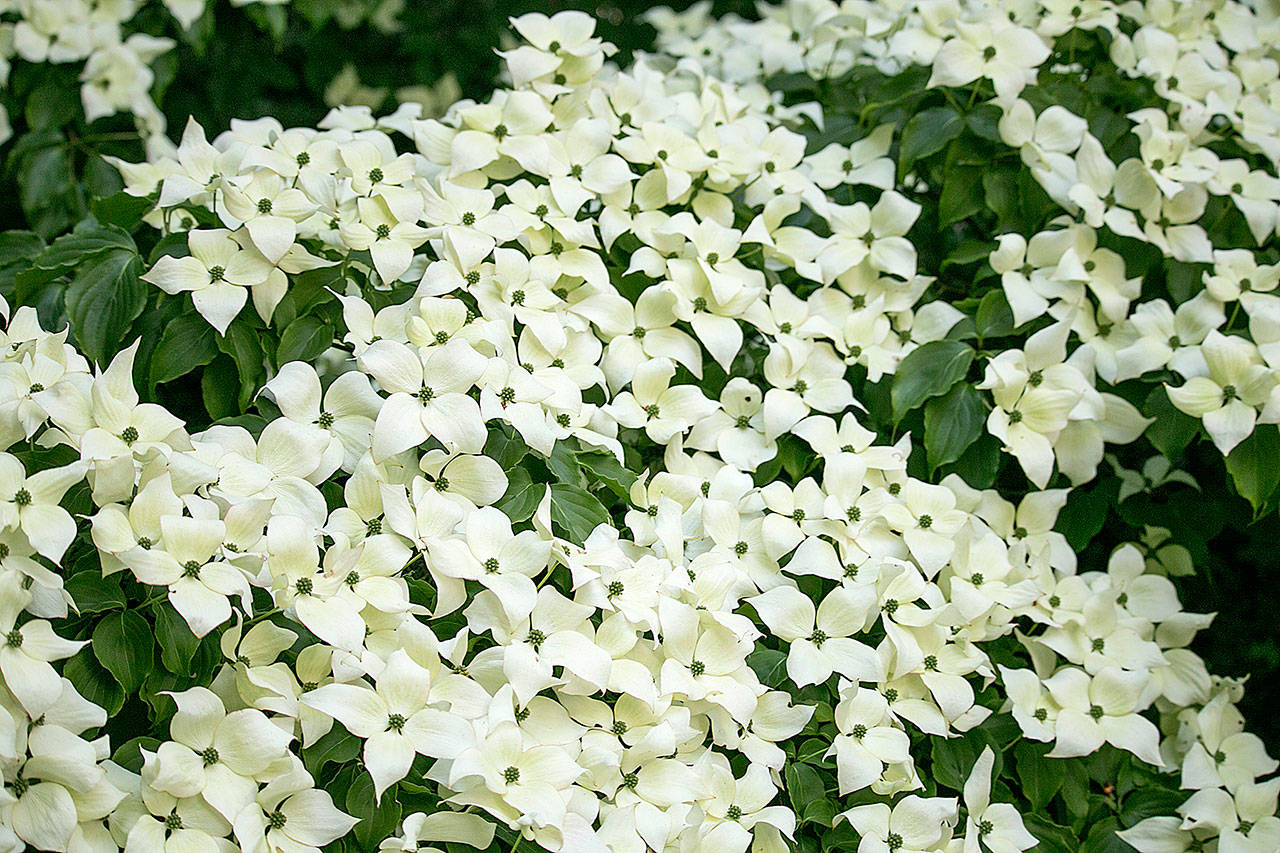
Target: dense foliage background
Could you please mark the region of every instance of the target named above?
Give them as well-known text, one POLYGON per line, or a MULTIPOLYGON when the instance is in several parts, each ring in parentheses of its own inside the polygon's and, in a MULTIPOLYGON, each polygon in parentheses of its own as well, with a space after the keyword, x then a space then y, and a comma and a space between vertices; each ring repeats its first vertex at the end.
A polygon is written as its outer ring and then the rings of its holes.
MULTIPOLYGON (((597 16, 600 35, 619 47, 623 65, 629 52, 651 47, 654 30, 639 18, 652 4, 475 0, 408 0, 399 15, 402 27, 388 34, 365 20, 350 28, 332 16, 333 4, 299 2, 286 14, 281 6, 234 8, 227 2, 212 3, 188 33, 179 34, 168 16, 156 13, 150 30, 178 38, 178 47, 160 59, 153 93, 175 138, 190 114, 208 128, 225 128, 232 120, 274 116, 286 126, 312 126, 327 112, 326 90, 347 65, 354 65, 363 86, 385 89, 382 110, 396 106, 395 90, 408 85, 429 86, 451 76, 463 97, 482 98, 492 88, 500 67, 494 48, 508 38, 508 17, 532 10, 582 9, 597 16)), ((1085 548, 1081 565, 1100 565, 1115 544, 1126 540, 1125 515, 1150 521, 1160 517, 1190 545, 1198 574, 1176 580, 1183 599, 1198 610, 1218 612, 1213 630, 1201 632, 1193 645, 1216 674, 1251 677, 1241 707, 1252 727, 1268 744, 1280 744, 1280 631, 1280 585, 1273 576, 1280 548, 1280 517, 1272 506, 1257 518, 1244 500, 1202 500, 1201 495, 1227 495, 1223 468, 1212 447, 1200 446, 1186 452, 1205 456, 1184 466, 1201 477, 1201 493, 1186 487, 1133 497, 1117 509, 1114 499, 1120 480, 1110 476, 1075 492, 1060 525, 1072 525, 1071 544, 1085 548)), ((103 155, 140 160, 144 149, 127 113, 85 123, 80 115, 75 67, 30 63, 15 59, 8 86, 0 94, 14 126, 14 136, 0 148, 0 229, 29 229, 49 239, 88 215, 94 198, 111 197, 123 184, 103 155)), ((819 95, 827 106, 857 99, 856 81, 845 80, 819 95)), ((739 0, 716 0, 713 13, 753 16, 753 4, 739 0)), ((199 401, 199 388, 161 388, 170 404, 199 401)), ((15 239, 3 244, 5 265, 18 259, 31 247, 15 239)), ((0 267, 0 292, 14 302, 12 274, 0 267)), ((370 14, 378 4, 355 0, 347 4, 358 16, 370 14)))

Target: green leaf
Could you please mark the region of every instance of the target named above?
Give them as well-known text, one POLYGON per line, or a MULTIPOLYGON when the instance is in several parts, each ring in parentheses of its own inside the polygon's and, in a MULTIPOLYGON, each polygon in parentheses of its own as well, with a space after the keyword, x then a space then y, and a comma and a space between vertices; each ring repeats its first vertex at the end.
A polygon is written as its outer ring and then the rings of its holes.
POLYGON ((96 650, 85 648, 66 661, 62 671, 63 676, 72 682, 78 691, 84 698, 105 709, 109 715, 117 714, 125 702, 126 694, 110 671, 104 668, 95 656, 96 650))
POLYGON ((983 175, 984 171, 981 167, 953 165, 947 170, 939 199, 938 213, 940 226, 945 226, 972 216, 979 212, 984 205, 983 175))
POLYGON ((964 118, 952 108, 948 106, 928 109, 914 115, 903 128, 899 149, 899 176, 903 177, 908 174, 915 161, 940 151, 964 130, 964 118))
POLYGON ((933 778, 940 784, 960 792, 978 757, 986 746, 992 746, 996 761, 993 770, 993 778, 999 777, 1002 764, 1001 751, 991 742, 986 732, 976 729, 963 736, 949 739, 937 738, 933 740, 931 752, 933 778))
POLYGON ((166 382, 189 373, 211 362, 218 354, 215 330, 204 318, 195 313, 186 313, 177 318, 167 326, 152 356, 150 378, 152 385, 166 382))
POLYGON ((483 449, 484 455, 494 460, 506 471, 510 474, 518 463, 527 454, 528 449, 519 433, 504 423, 489 427, 489 434, 483 449))
POLYGON ((1280 432, 1275 424, 1259 424, 1251 434, 1233 449, 1226 458, 1226 466, 1238 493, 1250 502, 1255 514, 1259 513, 1280 484, 1280 432))
POLYGON ((17 171, 19 201, 27 222, 33 231, 48 239, 63 231, 83 216, 85 211, 84 193, 76 177, 70 146, 60 132, 47 130, 29 132, 18 144, 31 140, 30 149, 23 152, 17 171))
POLYGON ((1059 513, 1054 528, 1063 534, 1074 550, 1082 551, 1102 529, 1106 522, 1108 511, 1115 503, 1118 497, 1118 481, 1113 478, 1096 484, 1089 489, 1077 488, 1071 490, 1066 504, 1059 513))
POLYGON ((580 546, 598 525, 610 523, 609 513, 597 498, 579 487, 563 483, 556 483, 551 485, 551 517, 553 524, 561 528, 569 540, 580 546))
POLYGON ((557 482, 575 485, 582 485, 583 481, 581 469, 576 453, 572 450, 567 442, 558 442, 554 445, 551 455, 546 458, 546 465, 557 482))
POLYGON ((1062 787, 1063 779, 1058 765, 1065 759, 1049 759, 1044 756, 1049 750, 1049 746, 1022 739, 1017 745, 1014 752, 1018 777, 1022 784, 1022 790, 1036 811, 1042 811, 1062 787))
POLYGON ((636 474, 621 464, 610 452, 579 452, 578 457, 589 478, 603 484, 619 498, 627 500, 631 486, 637 478, 636 474))
POLYGON ((1153 389, 1148 395, 1141 408, 1143 414, 1154 419, 1145 431, 1144 435, 1156 449, 1172 461, 1176 461, 1190 442, 1199 432, 1201 425, 1199 420, 1180 411, 1173 405, 1163 385, 1153 389))
POLYGON ((240 386, 239 378, 234 360, 225 354, 219 354, 202 372, 200 385, 202 398, 206 410, 210 417, 216 420, 235 416, 241 413, 238 405, 240 386))
POLYGON ((56 129, 74 120, 79 111, 80 103, 74 88, 54 78, 52 73, 29 94, 25 108, 25 116, 28 126, 33 130, 56 129))
POLYGON ((97 613, 127 606, 127 600, 117 578, 104 577, 97 570, 87 570, 75 573, 65 581, 65 591, 70 594, 80 614, 97 613))
POLYGON ((975 326, 980 339, 1011 335, 1015 329, 1013 314, 1002 288, 988 292, 980 301, 975 320, 975 326))
POLYGON ((360 819, 354 830, 355 839, 367 850, 373 850, 379 842, 394 833, 400 821, 401 809, 394 795, 394 787, 384 791, 380 803, 375 801, 373 780, 366 771, 356 777, 347 792, 345 799, 346 811, 352 816, 360 819))
POLYGON ((788 657, 786 653, 774 649, 764 648, 757 648, 747 655, 746 662, 756 674, 762 684, 775 688, 779 688, 787 678, 786 662, 788 657))
POLYGON ((163 603, 155 607, 155 638, 160 647, 161 661, 163 665, 169 672, 180 675, 189 674, 192 660, 201 642, 191 631, 184 618, 169 603, 163 603))
POLYGON ((0 267, 16 264, 33 264, 43 250, 44 243, 40 236, 30 231, 13 230, 0 232, 0 267))
POLYGON ((141 261, 134 250, 117 248, 98 254, 77 267, 75 276, 66 291, 65 302, 72 332, 84 353, 104 368, 114 355, 131 342, 128 338, 130 326, 146 305, 146 290, 140 279, 141 261))
POLYGON ((966 344, 956 341, 942 340, 925 343, 908 354, 902 361, 894 378, 891 393, 892 405, 895 421, 900 421, 904 414, 918 406, 930 397, 943 394, 965 375, 974 357, 974 350, 966 344))
POLYGON ((957 383, 944 395, 931 398, 925 406, 924 417, 925 426, 924 441, 930 467, 935 470, 941 466, 958 460, 965 450, 981 435, 987 414, 987 409, 979 392, 971 384, 957 383))
POLYGON ((962 266, 986 260, 995 246, 991 243, 984 241, 970 240, 960 244, 941 263, 940 270, 945 270, 949 267, 957 265, 962 266))
POLYGON ((1003 140, 999 132, 998 124, 1003 114, 1002 110, 994 104, 987 103, 979 105, 965 115, 965 123, 973 133, 980 137, 1004 145, 1003 140))
POLYGON ((73 267, 87 257, 114 249, 120 249, 136 252, 135 244, 127 232, 114 225, 101 226, 91 221, 85 221, 76 226, 73 232, 55 239, 32 263, 37 268, 51 270, 73 267))
POLYGON ((239 317, 230 324, 224 336, 217 337, 216 343, 219 350, 232 358, 235 364, 240 384, 238 403, 241 410, 246 409, 265 378, 264 355, 258 332, 239 317))
POLYGON ((790 801, 797 813, 803 814, 809 804, 826 800, 825 787, 822 777, 816 769, 806 764, 798 763, 789 763, 784 770, 784 781, 790 801))
POLYGON ((95 657, 114 677, 127 694, 135 693, 153 666, 153 656, 154 642, 151 628, 146 621, 134 611, 113 612, 100 621, 92 634, 92 647, 95 657))
POLYGON ((357 758, 361 753, 363 742, 358 738, 352 735, 339 723, 335 723, 329 732, 301 751, 303 763, 312 776, 318 778, 325 764, 330 762, 344 764, 357 758))
POLYGON ((817 765, 831 764, 824 756, 830 746, 828 742, 819 738, 809 738, 802 743, 797 751, 795 761, 817 765))
POLYGON ((1033 849, 1035 853, 1079 853, 1079 841, 1070 829, 1053 823, 1037 814, 1024 814, 1023 819, 1024 824, 1028 831, 1040 841, 1039 845, 1033 849))
POLYGON ((1116 817, 1108 817, 1091 825, 1088 837, 1084 845, 1080 849, 1080 853, 1132 853, 1133 848, 1115 834, 1120 827, 1116 817))
POLYGON ((1121 808, 1121 820, 1126 828, 1134 825, 1150 817, 1176 814, 1178 807, 1182 805, 1187 798, 1185 793, 1153 785, 1149 785, 1132 791, 1124 797, 1121 808))
POLYGON ((516 468, 507 471, 509 484, 507 491, 494 505, 500 510, 513 522, 521 522, 531 518, 545 494, 546 484, 533 482, 528 471, 523 468, 516 468))
POLYGON ((985 206, 996 214, 1002 226, 1017 222, 1021 218, 1015 181, 1016 173, 1006 169, 984 171, 982 175, 982 184, 985 206))
POLYGON ((282 334, 276 354, 276 365, 282 365, 294 361, 310 362, 332 346, 334 339, 334 326, 314 316, 305 316, 292 321, 282 334))
POLYGON ((134 229, 141 223, 142 219, 155 205, 155 198, 150 196, 135 196, 121 190, 109 196, 92 200, 90 204, 90 209, 95 219, 105 224, 115 225, 128 230, 134 229))

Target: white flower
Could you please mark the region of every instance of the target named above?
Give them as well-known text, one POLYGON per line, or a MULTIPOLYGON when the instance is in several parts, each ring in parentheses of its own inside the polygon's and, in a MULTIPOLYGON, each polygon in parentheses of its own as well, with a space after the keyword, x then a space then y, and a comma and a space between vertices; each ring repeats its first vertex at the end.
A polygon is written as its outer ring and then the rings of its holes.
POLYGON ((387 787, 405 777, 417 753, 435 758, 457 758, 473 740, 471 727, 463 720, 444 711, 429 706, 432 676, 399 648, 391 656, 376 680, 376 689, 362 685, 334 683, 322 686, 300 698, 303 704, 321 711, 336 719, 353 734, 365 740, 363 762, 374 780, 375 794, 379 799, 387 787))
POLYGON ((1006 803, 994 803, 990 801, 994 753, 989 746, 984 748, 974 765, 964 785, 963 800, 968 812, 965 825, 964 853, 978 853, 983 849, 1005 853, 1028 850, 1040 842, 1026 830, 1021 816, 1013 805, 1006 803))

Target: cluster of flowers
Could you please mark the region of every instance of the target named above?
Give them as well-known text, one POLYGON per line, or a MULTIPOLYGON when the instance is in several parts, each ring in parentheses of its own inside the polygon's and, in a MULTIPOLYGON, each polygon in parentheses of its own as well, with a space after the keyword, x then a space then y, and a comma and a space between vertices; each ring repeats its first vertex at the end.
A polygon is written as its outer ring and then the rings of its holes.
MULTIPOLYGON (((1280 101, 1280 70, 1274 46, 1280 41, 1280 23, 1236 2, 1116 4, 1104 0, 1045 2, 1005 9, 997 5, 837 4, 826 0, 805 0, 771 8, 761 22, 710 20, 708 2, 679 14, 663 9, 649 13, 666 53, 694 58, 723 80, 746 81, 797 71, 821 79, 869 63, 891 74, 913 64, 932 67, 929 85, 964 86, 986 78, 995 86, 1001 140, 1016 149, 1038 183, 1068 214, 1032 238, 1003 234, 991 257, 1018 325, 1046 314, 1065 322, 1081 345, 1070 359, 1079 370, 1037 387, 1032 399, 1019 372, 997 370, 986 379, 998 402, 989 427, 1011 447, 1033 481, 1043 485, 1064 428, 1073 455, 1082 447, 1069 421, 1080 416, 1105 423, 1120 435, 1141 426, 1127 413, 1080 392, 1096 375, 1110 384, 1167 367, 1187 381, 1168 390, 1178 409, 1199 419, 1224 454, 1248 437, 1257 422, 1280 423, 1280 350, 1279 265, 1264 263, 1248 249, 1213 247, 1200 220, 1211 197, 1227 197, 1243 216, 1259 246, 1275 234, 1280 200, 1280 101), (1083 118, 1058 104, 1037 112, 1020 94, 1050 55, 1053 39, 1073 29, 1105 31, 1112 60, 1123 73, 1150 80, 1169 109, 1141 109, 1128 117, 1140 142, 1139 155, 1114 164, 1083 118), (1198 295, 1175 308, 1162 299, 1138 301, 1140 280, 1127 277, 1119 254, 1096 246, 1098 229, 1149 243, 1177 261, 1213 264, 1198 295), (1265 158, 1271 170, 1251 168, 1246 159, 1219 157, 1213 144, 1227 137, 1265 158), (1251 337, 1222 334, 1227 308, 1245 310, 1251 337)), ((820 156, 836 182, 851 161, 835 145, 820 156)), ((1032 372, 1063 360, 1056 341, 1046 362, 1025 354, 1032 372)), ((1077 472, 1064 468, 1074 482, 1089 478, 1087 463, 1077 472)))
MULTIPOLYGON (((488 846, 493 830, 480 811, 551 850, 786 850, 797 816, 778 798, 789 740, 808 725, 816 709, 765 683, 747 659, 765 637, 786 647, 785 672, 797 689, 839 677, 831 746, 841 795, 869 791, 881 800, 842 812, 871 851, 1029 850, 1036 843, 1011 805, 991 802, 992 753, 976 762, 962 801, 922 797, 909 732, 948 738, 1008 709, 1027 738, 1052 743, 1054 757, 1083 756, 1109 743, 1158 768, 1180 768, 1192 796, 1178 817, 1152 818, 1124 835, 1141 850, 1189 849, 1213 838, 1261 853, 1277 847, 1275 764, 1233 711, 1241 686, 1211 676, 1187 644, 1209 618, 1182 612, 1168 574, 1185 571, 1186 556, 1159 531, 1114 553, 1105 571, 1083 571, 1055 523, 1067 489, 1035 490, 1016 504, 953 476, 933 485, 906 474, 911 437, 887 445, 859 423, 849 366, 888 375, 915 346, 942 338, 962 315, 946 302, 928 302, 908 232, 920 208, 894 190, 889 132, 806 157, 804 139, 782 123, 814 109, 786 107, 755 79, 726 83, 697 61, 651 58, 619 72, 585 14, 515 19, 526 44, 504 54, 512 84, 484 103, 460 102, 439 121, 336 109, 317 130, 243 121, 211 142, 191 124, 174 156, 121 167, 131 193, 158 196, 154 225, 188 233, 189 256, 161 258, 144 278, 170 293, 189 292, 196 310, 221 332, 247 304, 268 320, 298 272, 341 264, 346 339, 319 364, 287 363, 264 389, 282 413, 258 434, 223 424, 191 436, 171 413, 137 398, 129 348, 100 374, 25 307, 14 314, 1 349, 3 439, 73 447, 78 462, 29 473, 15 456, 1 456, 0 759, 4 850, 317 850, 352 829, 297 756, 338 723, 363 741, 362 759, 380 796, 429 757, 425 778, 455 811, 411 815, 383 850, 412 850, 434 839, 488 846), (85 479, 97 508, 88 525, 105 573, 125 571, 165 596, 198 637, 218 630, 225 663, 211 684, 173 695, 179 711, 137 775, 112 762, 105 738, 86 739, 107 716, 50 665, 80 650, 52 630, 70 605, 56 566, 78 533, 60 498, 85 479), (631 487, 625 532, 600 524, 581 546, 555 535, 553 488, 516 520, 497 508, 513 474, 482 452, 493 429, 509 429, 543 457, 561 445, 644 452, 651 466, 631 487), (757 486, 750 473, 776 455, 782 438, 804 443, 819 461, 814 476, 757 486), (1028 666, 994 666, 983 646, 1014 632, 1028 666), (409 301, 375 311, 364 296, 401 281, 417 287, 409 301), (836 204, 826 190, 853 182, 878 193, 875 203, 836 204), (712 366, 731 377, 713 398, 700 381, 712 366), (340 480, 345 504, 330 511, 319 485, 340 480), (975 690, 1001 683, 1002 707, 977 704, 975 690), (433 591, 429 605, 414 600, 410 580, 433 591), (254 610, 254 590, 269 592, 273 607, 254 610), (803 208, 823 227, 792 225, 803 208), (399 155, 393 132, 417 149, 399 155)), ((1106 445, 1135 440, 1147 421, 1094 381, 1126 362, 1096 317, 1138 299, 1117 255, 1093 248, 1090 235, 1131 209, 1103 200, 1099 224, 1068 224, 1022 248, 1005 237, 1006 287, 1023 320, 1049 311, 1057 322, 987 363, 992 430, 1041 488, 1056 464, 1075 483, 1091 480, 1106 445)), ((1040 176, 1064 174, 1039 127, 1012 98, 1039 59, 979 70, 1010 96, 1005 125, 1040 176)), ((975 3, 928 20, 968 35, 936 35, 941 83, 970 72, 947 58, 989 29, 991 10, 975 3)), ((823 57, 822 2, 787 7, 812 28, 753 32, 741 44, 823 57)), ((1212 331, 1177 346, 1177 364, 1219 382, 1217 352, 1254 343, 1212 331)), ((1139 232, 1171 252, 1193 240, 1147 216, 1139 232)), ((1184 205, 1189 178, 1167 200, 1154 156, 1134 163, 1168 204, 1184 205)), ((994 51, 1043 43, 1035 32, 1011 23, 994 51)))
MULTIPOLYGON (((101 2, 97 0, 6 0, 0 7, 0 84, 7 84, 14 58, 30 63, 83 63, 81 100, 86 122, 123 112, 131 114, 152 151, 172 150, 172 145, 165 136, 166 120, 151 95, 156 79, 152 64, 175 47, 174 39, 133 30, 134 17, 149 4, 144 0, 101 2)), ((206 0, 160 0, 180 28, 188 31, 206 10, 206 0)), ((355 4, 335 6, 334 13, 343 26, 354 27, 367 11, 355 4)), ((397 6, 390 0, 377 10, 380 27, 391 27, 397 6)), ((12 131, 7 111, 0 104, 0 143, 8 139, 12 131)), ((290 0, 231 0, 234 6, 287 4, 290 0)))

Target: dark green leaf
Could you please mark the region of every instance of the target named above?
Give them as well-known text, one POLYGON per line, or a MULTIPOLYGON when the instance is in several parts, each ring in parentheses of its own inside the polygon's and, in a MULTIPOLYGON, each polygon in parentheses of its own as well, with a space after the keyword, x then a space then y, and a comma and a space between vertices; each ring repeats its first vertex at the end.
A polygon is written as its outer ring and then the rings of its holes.
POLYGON ((342 764, 354 760, 362 753, 363 741, 350 734, 340 723, 335 723, 329 732, 301 751, 303 762, 306 768, 314 777, 318 778, 325 764, 331 762, 342 764))
POLYGON ((789 763, 784 770, 784 781, 790 801, 797 812, 802 814, 812 804, 826 799, 825 788, 822 777, 816 769, 806 764, 789 763))
POLYGON ((294 361, 310 362, 334 344, 334 326, 314 316, 304 316, 295 320, 285 329, 276 352, 276 364, 281 365, 294 361))
POLYGON ((1150 392, 1142 406, 1143 415, 1156 419, 1147 428, 1144 434, 1154 447, 1172 461, 1176 461, 1190 442, 1198 433, 1201 425, 1199 420, 1180 411, 1172 403, 1164 387, 1160 386, 1155 388, 1150 392))
POLYGON ((589 478, 604 484, 619 498, 627 499, 630 487, 638 476, 622 465, 612 454, 605 452, 580 452, 578 456, 589 478))
POLYGON ((1256 515, 1280 485, 1280 432, 1275 424, 1261 424, 1256 426, 1252 434, 1237 445, 1226 458, 1226 467, 1239 494, 1251 503, 1256 515))
POLYGON ((939 225, 944 226, 967 218, 976 214, 982 209, 984 201, 983 178, 984 170, 976 166, 965 166, 953 165, 947 171, 943 183, 938 206, 939 225))
POLYGON ((928 109, 916 114, 904 126, 900 143, 898 160, 900 178, 908 174, 915 161, 941 150, 964 130, 964 118, 950 106, 928 109))
POLYGON ((567 442, 557 442, 554 446, 550 456, 546 458, 546 464, 552 475, 557 482, 575 485, 582 485, 583 481, 581 469, 576 453, 572 450, 567 442))
POLYGON ((373 850, 380 841, 395 832, 400 820, 401 808, 393 795, 394 789, 384 791, 380 802, 375 801, 373 781, 368 772, 359 774, 351 784, 345 798, 346 811, 352 816, 360 819, 354 830, 355 839, 367 850, 373 850))
MULTIPOLYGON (((942 738, 933 739, 931 752, 933 777, 938 783, 960 792, 976 761, 985 747, 992 745, 986 733, 976 729, 963 736, 946 739, 942 738)), ((992 778, 998 777, 1002 765, 1000 751, 993 748, 996 759, 992 778)))
POLYGON ((37 268, 52 270, 73 267, 86 258, 109 250, 118 249, 136 252, 135 244, 127 232, 114 225, 101 226, 89 220, 77 226, 74 231, 53 241, 33 263, 37 268))
POLYGON ((127 603, 126 597, 120 586, 118 578, 104 577, 97 570, 85 570, 77 573, 68 578, 65 584, 65 589, 71 596, 79 613, 95 613, 125 607, 127 603))
POLYGON ((79 265, 65 295, 65 303, 72 331, 83 352, 104 368, 114 355, 133 341, 128 340, 131 323, 143 311, 146 301, 146 290, 140 279, 141 261, 134 250, 117 248, 98 254, 79 265))
POLYGON ((1013 314, 1003 289, 989 291, 981 300, 975 318, 975 326, 980 339, 1005 336, 1013 333, 1015 328, 1013 314))
POLYGON ((218 419, 230 417, 240 414, 239 401, 240 383, 234 359, 224 354, 220 354, 202 370, 201 383, 201 393, 205 408, 211 418, 218 419))
POLYGON ((98 660, 114 677, 127 694, 135 693, 152 668, 154 643, 152 631, 147 621, 133 611, 112 612, 100 621, 92 634, 92 649, 98 660))
POLYGON ((72 682, 78 691, 84 698, 105 709, 110 716, 118 713, 126 698, 125 692, 110 672, 101 665, 93 653, 97 651, 87 647, 66 661, 62 671, 63 676, 72 682))
POLYGON ((95 199, 90 202, 90 209, 94 217, 101 223, 115 225, 130 230, 134 229, 141 223, 142 219, 154 206, 155 200, 149 196, 136 196, 122 191, 103 198, 95 199))
POLYGON ((940 269, 944 270, 951 266, 959 265, 963 266, 987 259, 994 245, 983 241, 970 240, 960 244, 941 262, 940 269))
POLYGON ((518 432, 504 424, 489 427, 489 434, 483 450, 485 456, 495 460, 510 475, 518 462, 527 454, 528 449, 518 432))
POLYGON ((980 137, 1004 145, 1003 140, 999 132, 998 124, 1003 114, 1001 109, 992 102, 979 105, 965 115, 966 124, 973 133, 980 137))
POLYGON ((809 738, 803 742, 797 750, 796 761, 818 765, 822 765, 831 763, 824 757, 831 744, 819 738, 809 738))
POLYGON ((1159 787, 1152 784, 1132 791, 1124 797, 1121 810, 1121 819, 1125 827, 1130 827, 1150 817, 1176 814, 1178 809, 1187 798, 1185 792, 1159 787))
POLYGON ((609 523, 610 517, 607 511, 597 498, 579 487, 563 483, 556 483, 551 486, 551 517, 553 524, 561 528, 568 539, 576 544, 582 544, 590 534, 598 525, 609 523))
POLYGON ((211 362, 218 354, 215 331, 204 318, 194 312, 181 315, 167 326, 152 357, 150 377, 152 384, 163 383, 187 374, 211 362))
POLYGON ((981 435, 987 414, 987 409, 979 392, 971 384, 957 383, 944 395, 932 398, 927 402, 924 413, 925 425, 924 443, 930 466, 933 470, 957 460, 969 446, 981 435))
POLYGON ((1079 841, 1069 828, 1057 825, 1037 814, 1027 814, 1022 816, 1027 830, 1040 841, 1039 845, 1033 849, 1033 853, 1079 853, 1079 841))
POLYGON ((746 661, 762 683, 767 686, 777 688, 781 686, 787 677, 786 665, 787 654, 777 650, 766 648, 757 648, 747 655, 746 661))
POLYGON ((1023 739, 1015 748, 1015 755, 1018 777, 1022 784, 1022 790, 1036 811, 1042 811, 1062 787, 1062 777, 1059 766, 1062 761, 1072 759, 1049 759, 1044 756, 1049 750, 1048 746, 1023 739))
POLYGON ((905 413, 918 406, 930 397, 945 393, 953 385, 963 378, 974 357, 974 350, 963 342, 943 340, 926 343, 915 349, 904 358, 894 378, 891 393, 894 421, 900 420, 905 413))
POLYGON ((509 517, 513 523, 528 520, 535 512, 545 493, 546 487, 545 483, 534 483, 526 469, 517 468, 507 471, 509 483, 507 491, 494 505, 509 517))
POLYGON ((189 674, 192 660, 201 641, 191 631, 185 619, 167 602, 155 607, 155 636, 160 648, 161 662, 169 672, 180 675, 189 674))

